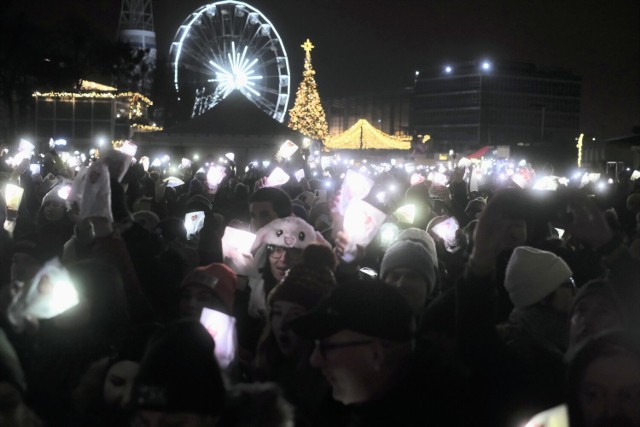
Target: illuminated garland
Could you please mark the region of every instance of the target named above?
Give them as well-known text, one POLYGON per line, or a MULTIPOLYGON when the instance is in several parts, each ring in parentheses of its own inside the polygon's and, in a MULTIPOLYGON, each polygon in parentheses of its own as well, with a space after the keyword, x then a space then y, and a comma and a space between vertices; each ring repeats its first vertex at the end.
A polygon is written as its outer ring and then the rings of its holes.
POLYGON ((106 99, 129 98, 129 107, 128 118, 132 119, 135 117, 143 117, 143 112, 144 104, 148 107, 153 105, 153 102, 145 96, 137 92, 122 92, 118 93, 102 92, 49 92, 43 93, 35 91, 32 95, 34 97, 38 97, 66 99, 74 99, 78 98, 85 99, 106 99))
POLYGON ((132 123, 131 127, 141 132, 147 132, 162 131, 164 127, 153 125, 133 124, 132 123))
POLYGON ((152 106, 153 102, 145 96, 136 92, 123 92, 119 93, 99 92, 50 92, 42 93, 37 91, 32 94, 33 97, 62 98, 86 98, 90 99, 94 98, 101 99, 111 99, 128 97, 129 98, 133 98, 147 104, 148 106, 152 106))

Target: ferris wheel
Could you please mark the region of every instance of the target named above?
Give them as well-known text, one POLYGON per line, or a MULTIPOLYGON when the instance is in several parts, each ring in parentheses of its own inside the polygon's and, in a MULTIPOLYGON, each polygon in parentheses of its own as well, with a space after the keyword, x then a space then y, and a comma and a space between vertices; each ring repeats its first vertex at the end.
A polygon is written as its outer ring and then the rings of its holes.
POLYGON ((183 22, 176 34, 170 49, 174 85, 179 96, 193 101, 193 116, 199 115, 212 108, 236 88, 261 109, 280 122, 284 121, 290 94, 290 72, 288 58, 280 36, 271 22, 258 10, 247 3, 231 0, 216 2, 200 7, 183 22))

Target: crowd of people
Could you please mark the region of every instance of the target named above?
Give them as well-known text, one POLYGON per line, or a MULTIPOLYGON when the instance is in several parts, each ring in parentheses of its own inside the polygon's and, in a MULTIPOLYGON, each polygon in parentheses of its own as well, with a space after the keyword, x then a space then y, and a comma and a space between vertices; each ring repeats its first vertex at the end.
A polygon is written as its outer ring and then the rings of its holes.
POLYGON ((448 170, 446 185, 425 179, 413 183, 405 169, 392 167, 375 177, 376 185, 394 186, 394 195, 376 201, 374 189, 368 201, 384 212, 396 231, 390 239, 379 231, 375 238, 348 255, 352 237, 338 209, 343 174, 333 169, 327 178, 300 178, 276 187, 265 186, 267 171, 251 168, 240 174, 228 164, 223 181, 212 184, 197 163, 180 169, 181 185, 169 185, 161 167, 146 168, 112 151, 87 161, 79 173, 63 165, 54 149, 43 154, 37 172, 29 168, 30 158, 11 168, 0 160, 0 189, 9 183, 24 189, 18 208, 12 209, 0 195, 0 303, 0 425, 31 426, 518 426, 613 426, 640 426, 640 186, 621 175, 604 198, 585 187, 536 192, 507 182, 470 191, 464 167, 448 170), (77 295, 71 307, 53 315, 37 315, 29 300, 45 304, 53 286, 46 273, 54 260, 68 273, 77 295), (227 227, 255 233, 248 266, 241 266, 222 249, 227 227), (231 360, 217 357, 228 343, 205 327, 202 313, 211 310, 233 319, 231 360), (186 231, 185 215, 202 211, 205 218, 195 233, 186 231), (408 220, 390 214, 399 206, 412 204, 416 216, 408 220), (453 239, 437 232, 438 226, 454 218, 457 226, 453 239), (70 184, 70 195, 58 190, 70 184))

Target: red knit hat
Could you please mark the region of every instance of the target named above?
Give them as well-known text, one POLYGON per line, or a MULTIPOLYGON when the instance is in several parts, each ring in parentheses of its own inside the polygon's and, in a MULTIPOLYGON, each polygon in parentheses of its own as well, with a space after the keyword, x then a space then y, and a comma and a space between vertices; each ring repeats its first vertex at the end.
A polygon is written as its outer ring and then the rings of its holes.
POLYGON ((237 277, 233 270, 224 264, 220 263, 213 263, 206 266, 198 267, 190 272, 181 283, 181 288, 190 285, 200 285, 210 289, 219 297, 228 309, 227 314, 232 314, 235 300, 235 294, 237 286, 237 277))

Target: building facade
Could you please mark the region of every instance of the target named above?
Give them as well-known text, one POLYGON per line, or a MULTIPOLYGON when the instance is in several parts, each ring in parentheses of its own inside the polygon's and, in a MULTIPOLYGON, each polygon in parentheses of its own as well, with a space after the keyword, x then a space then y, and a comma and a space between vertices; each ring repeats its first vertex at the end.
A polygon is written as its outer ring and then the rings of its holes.
POLYGON ((396 136, 403 136, 412 135, 410 123, 412 87, 398 90, 327 99, 323 104, 329 128, 329 134, 335 137, 348 129, 361 119, 365 119, 378 129, 388 134, 396 136))
POLYGON ((148 109, 153 103, 147 97, 136 92, 119 92, 114 88, 84 81, 76 92, 37 92, 33 94, 35 105, 35 142, 47 142, 50 138, 59 139, 64 139, 78 147, 89 147, 97 143, 130 138, 138 125, 148 124, 148 109))
POLYGON ((486 145, 528 146, 533 145, 572 145, 579 132, 581 89, 581 78, 565 70, 543 70, 531 64, 507 62, 484 62, 476 63, 450 64, 437 69, 427 70, 416 74, 411 117, 414 136, 429 135, 437 151, 455 150, 460 151, 486 145))

